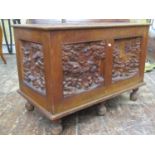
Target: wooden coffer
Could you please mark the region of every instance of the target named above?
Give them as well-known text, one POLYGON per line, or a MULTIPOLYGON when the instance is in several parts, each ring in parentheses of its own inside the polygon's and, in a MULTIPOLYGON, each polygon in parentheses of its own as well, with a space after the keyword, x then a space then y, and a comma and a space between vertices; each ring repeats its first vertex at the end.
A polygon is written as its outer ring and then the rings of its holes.
POLYGON ((148 31, 149 25, 147 24, 133 24, 129 23, 105 24, 75 24, 71 25, 67 24, 51 25, 14 25, 15 40, 16 44, 17 60, 20 87, 19 92, 29 101, 41 110, 46 116, 52 120, 55 120, 72 113, 85 108, 101 102, 125 92, 139 87, 144 84, 143 80, 144 74, 144 67, 146 55, 148 31))

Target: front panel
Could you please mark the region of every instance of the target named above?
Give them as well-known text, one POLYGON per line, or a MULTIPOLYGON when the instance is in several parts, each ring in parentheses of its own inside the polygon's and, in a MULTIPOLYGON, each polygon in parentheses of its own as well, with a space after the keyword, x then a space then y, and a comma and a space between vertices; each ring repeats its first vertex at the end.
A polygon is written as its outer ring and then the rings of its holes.
POLYGON ((67 30, 55 31, 51 32, 51 45, 57 45, 52 47, 51 55, 56 57, 55 59, 51 57, 51 61, 53 62, 53 70, 59 70, 59 72, 53 72, 52 76, 52 80, 54 80, 53 87, 57 91, 53 93, 54 97, 54 109, 55 114, 63 112, 63 111, 95 103, 97 103, 105 98, 109 96, 113 96, 117 92, 121 92, 133 87, 143 82, 143 72, 146 49, 147 27, 119 27, 115 28, 90 29, 78 30, 67 30))
POLYGON ((78 43, 74 43, 64 44, 62 47, 62 53, 63 73, 63 97, 67 97, 90 91, 100 86, 104 86, 105 82, 104 77, 105 66, 106 50, 106 42, 107 41, 104 40, 100 41, 93 41, 78 43))
POLYGON ((143 51, 141 50, 142 38, 140 37, 132 37, 128 38, 114 39, 114 44, 113 53, 112 58, 113 56, 112 73, 112 83, 116 83, 116 82, 124 80, 137 76, 139 76, 140 70, 140 53, 143 51))

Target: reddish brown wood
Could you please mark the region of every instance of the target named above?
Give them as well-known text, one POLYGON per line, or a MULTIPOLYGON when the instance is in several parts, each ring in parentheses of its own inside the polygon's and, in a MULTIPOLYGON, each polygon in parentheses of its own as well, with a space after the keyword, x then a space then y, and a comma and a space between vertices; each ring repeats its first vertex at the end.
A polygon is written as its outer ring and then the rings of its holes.
POLYGON ((115 82, 120 80, 124 80, 135 76, 139 74, 140 61, 141 45, 141 38, 137 37, 139 38, 135 38, 119 39, 115 40, 114 46, 113 57, 113 64, 112 77, 112 81, 115 82))
POLYGON ((103 74, 104 60, 106 56, 106 42, 104 41, 96 41, 92 42, 87 42, 79 43, 67 44, 63 45, 62 50, 63 73, 64 74, 63 83, 63 94, 65 97, 88 91, 102 85, 104 85, 104 76, 103 74))
POLYGON ((144 84, 143 80, 144 74, 144 68, 146 53, 147 38, 149 25, 147 24, 133 24, 121 23, 99 24, 71 24, 43 25, 16 25, 14 26, 17 55, 17 62, 20 86, 20 93, 34 105, 40 109, 49 119, 54 120, 60 119, 65 116, 77 111, 99 103, 127 91, 138 88, 144 84), (29 57, 31 64, 29 70, 33 76, 30 80, 31 88, 29 84, 25 84, 25 69, 23 61, 26 48, 22 49, 23 45, 25 46, 26 41, 31 52, 33 43, 42 47, 35 51, 29 57), (119 80, 115 80, 114 74, 119 71, 119 80), (38 51, 44 54, 37 54, 37 58, 32 59, 37 50, 38 51), (37 79, 37 90, 32 81, 37 79), (45 89, 46 94, 38 90, 38 86, 41 90, 45 89), (41 59, 41 64, 38 69, 36 66, 41 59), (35 77, 33 74, 33 69, 37 73, 35 77), (42 80, 43 76, 45 81, 43 86, 42 84, 42 80), (45 73, 38 74, 40 71, 45 73), (34 63, 38 63, 35 65, 31 65, 34 63), (119 54, 116 54, 117 50, 119 54), (119 65, 118 61, 121 62, 119 65))
POLYGON ((46 93, 45 84, 44 63, 43 58, 44 60, 43 52, 43 48, 41 44, 31 42, 23 41, 20 43, 23 45, 21 45, 23 56, 23 66, 24 78, 23 80, 25 84, 29 87, 42 94, 43 95, 47 94, 46 93))

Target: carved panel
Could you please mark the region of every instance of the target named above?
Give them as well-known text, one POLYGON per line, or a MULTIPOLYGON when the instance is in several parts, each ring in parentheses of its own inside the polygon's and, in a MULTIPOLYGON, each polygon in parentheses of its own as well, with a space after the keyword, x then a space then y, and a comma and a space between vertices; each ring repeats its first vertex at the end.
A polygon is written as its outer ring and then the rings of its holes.
POLYGON ((65 97, 68 96, 84 92, 95 88, 99 86, 104 85, 104 77, 103 73, 104 67, 104 60, 106 52, 106 45, 105 41, 94 41, 92 42, 77 43, 69 44, 64 44, 62 48, 62 52, 63 72, 63 93, 65 97))
POLYGON ((38 43, 29 42, 25 41, 22 41, 22 45, 23 59, 23 81, 27 86, 36 91, 44 95, 46 94, 45 83, 44 67, 43 56, 42 45, 38 43))
POLYGON ((113 57, 113 64, 112 77, 112 81, 113 83, 117 81, 124 80, 135 76, 138 75, 139 71, 140 60, 141 42, 141 38, 139 37, 135 38, 121 39, 115 40, 114 46, 113 57))

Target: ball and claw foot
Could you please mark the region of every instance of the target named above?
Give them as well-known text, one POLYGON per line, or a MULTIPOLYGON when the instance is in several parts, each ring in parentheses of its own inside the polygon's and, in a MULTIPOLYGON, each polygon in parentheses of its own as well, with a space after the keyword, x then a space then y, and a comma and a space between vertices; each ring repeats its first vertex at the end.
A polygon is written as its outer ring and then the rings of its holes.
POLYGON ((134 89, 133 90, 130 94, 130 100, 132 101, 136 101, 138 97, 137 96, 138 88, 134 89))
POLYGON ((104 116, 106 114, 107 110, 106 105, 105 107, 105 102, 102 102, 104 103, 100 103, 98 106, 97 104, 97 114, 100 116, 104 116))
POLYGON ((61 122, 62 121, 57 121, 55 122, 56 121, 52 122, 52 124, 51 131, 53 135, 60 135, 62 133, 63 129, 61 122))
POLYGON ((25 105, 25 108, 29 111, 33 111, 34 110, 34 106, 30 103, 28 101, 25 105))

